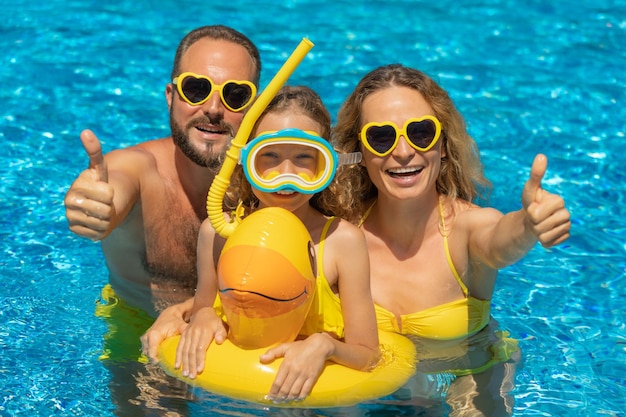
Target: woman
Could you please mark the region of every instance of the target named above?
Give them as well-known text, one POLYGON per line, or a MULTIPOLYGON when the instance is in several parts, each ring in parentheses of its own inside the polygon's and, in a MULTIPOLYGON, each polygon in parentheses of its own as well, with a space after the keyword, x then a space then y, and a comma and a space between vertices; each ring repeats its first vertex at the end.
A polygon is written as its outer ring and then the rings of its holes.
MULTIPOLYGON (((394 331, 411 337, 418 346, 418 376, 431 375, 414 381, 412 397, 423 395, 425 381, 451 380, 447 399, 455 415, 463 410, 476 409, 490 415, 512 414, 509 392, 512 387, 512 357, 520 356, 515 342, 496 331, 497 325, 490 317, 490 305, 498 270, 519 260, 539 241, 545 248, 561 243, 569 237, 570 220, 562 198, 541 189, 541 180, 547 168, 547 158, 541 154, 536 157, 522 194, 522 209, 504 215, 493 208, 481 208, 472 202, 478 197, 483 197, 490 186, 483 174, 476 143, 468 134, 462 117, 445 91, 422 72, 396 64, 377 68, 364 77, 340 109, 333 135, 333 145, 341 152, 363 151, 361 166, 344 168, 338 175, 337 183, 347 185, 336 197, 341 201, 353 201, 334 214, 357 222, 365 233, 371 264, 371 287, 379 329, 394 331), (494 377, 501 382, 493 387, 494 377)), ((449 384, 439 384, 438 391, 446 391, 449 384)))

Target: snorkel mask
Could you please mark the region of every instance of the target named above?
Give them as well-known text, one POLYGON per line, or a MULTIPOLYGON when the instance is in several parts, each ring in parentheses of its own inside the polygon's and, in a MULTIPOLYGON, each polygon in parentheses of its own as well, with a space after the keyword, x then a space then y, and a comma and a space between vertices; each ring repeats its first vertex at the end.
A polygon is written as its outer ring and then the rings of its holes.
POLYGON ((239 162, 249 183, 255 188, 263 192, 291 191, 307 194, 314 194, 321 191, 328 186, 335 176, 338 166, 346 164, 354 164, 361 161, 361 152, 338 155, 328 141, 313 132, 309 132, 296 129, 285 129, 280 131, 264 133, 254 139, 242 148, 239 162))

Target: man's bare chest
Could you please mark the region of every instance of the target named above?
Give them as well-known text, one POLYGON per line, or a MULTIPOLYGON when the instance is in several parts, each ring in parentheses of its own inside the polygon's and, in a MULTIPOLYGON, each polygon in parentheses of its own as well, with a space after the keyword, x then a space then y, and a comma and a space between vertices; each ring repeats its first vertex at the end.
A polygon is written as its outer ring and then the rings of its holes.
POLYGON ((196 252, 198 233, 201 220, 186 199, 178 196, 174 193, 163 192, 160 199, 148 205, 144 204, 142 210, 146 247, 146 256, 147 266, 155 280, 171 281, 195 286, 196 278, 196 252))

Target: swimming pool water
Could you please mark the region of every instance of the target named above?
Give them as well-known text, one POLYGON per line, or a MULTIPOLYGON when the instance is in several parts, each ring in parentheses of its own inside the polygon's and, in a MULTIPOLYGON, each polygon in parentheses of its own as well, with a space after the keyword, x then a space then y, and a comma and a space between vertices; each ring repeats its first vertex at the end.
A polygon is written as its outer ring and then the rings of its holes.
MULTIPOLYGON (((524 364, 515 377, 515 416, 618 416, 626 414, 626 196, 623 157, 626 129, 626 3, 617 0, 543 1, 336 1, 239 1, 203 3, 173 0, 120 2, 85 0, 25 1, 0 5, 0 74, 4 84, 0 90, 0 197, 0 415, 110 416, 114 410, 107 385, 110 376, 98 359, 106 324, 94 316, 94 304, 108 278, 98 245, 72 235, 67 228, 62 199, 73 178, 88 164, 77 136, 84 127, 95 130, 107 151, 170 133, 164 94, 176 45, 187 31, 203 24, 226 23, 247 34, 262 50, 264 86, 304 35, 316 44, 288 82, 307 84, 318 91, 333 114, 364 73, 379 65, 397 61, 420 69, 437 78, 455 100, 480 147, 487 174, 495 185, 490 204, 502 211, 518 210, 522 187, 536 152, 548 154, 549 164, 544 187, 563 196, 572 215, 572 239, 548 251, 536 246, 522 261, 500 272, 492 315, 521 342, 524 364)), ((196 415, 374 415, 437 415, 438 410, 364 406, 356 410, 268 410, 199 392, 200 400, 168 404, 169 410, 196 415)), ((167 415, 157 408, 152 415, 167 415)))

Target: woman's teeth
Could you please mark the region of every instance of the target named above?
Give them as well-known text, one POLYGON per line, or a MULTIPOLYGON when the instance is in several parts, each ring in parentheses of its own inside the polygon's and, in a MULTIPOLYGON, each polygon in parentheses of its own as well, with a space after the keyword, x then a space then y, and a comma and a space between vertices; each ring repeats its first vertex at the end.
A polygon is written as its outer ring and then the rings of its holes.
POLYGON ((416 174, 422 171, 423 167, 417 168, 419 167, 399 167, 397 168, 392 168, 387 170, 388 173, 392 175, 411 175, 416 174))

